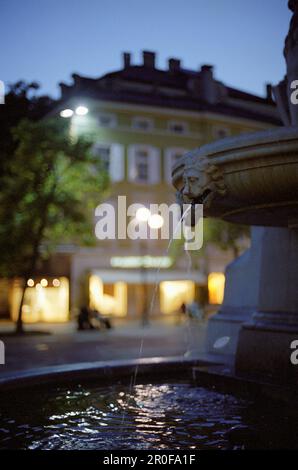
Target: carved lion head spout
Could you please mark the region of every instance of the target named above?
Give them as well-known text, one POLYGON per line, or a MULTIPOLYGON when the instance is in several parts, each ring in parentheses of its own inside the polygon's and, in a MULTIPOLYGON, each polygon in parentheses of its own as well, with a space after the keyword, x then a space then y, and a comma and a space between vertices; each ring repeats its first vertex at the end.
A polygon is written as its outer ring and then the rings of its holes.
POLYGON ((223 196, 226 194, 226 188, 221 171, 205 157, 195 158, 195 155, 186 160, 183 173, 183 184, 180 190, 180 196, 178 197, 183 204, 204 204, 205 207, 209 207, 216 194, 223 196))

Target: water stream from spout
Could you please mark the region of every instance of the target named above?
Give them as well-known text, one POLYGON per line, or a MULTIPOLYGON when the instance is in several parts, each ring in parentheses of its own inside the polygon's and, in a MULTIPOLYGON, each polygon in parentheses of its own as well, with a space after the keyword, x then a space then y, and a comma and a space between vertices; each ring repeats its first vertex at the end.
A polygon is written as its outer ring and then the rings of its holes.
MULTIPOLYGON (((148 315, 148 319, 150 319, 155 305, 157 294, 159 282, 158 278, 161 268, 162 261, 161 260, 158 267, 156 270, 154 287, 153 291, 148 315)), ((165 257, 167 255, 173 242, 174 238, 178 231, 184 219, 190 210, 192 205, 189 205, 182 215, 177 224, 170 239, 164 254, 165 257)), ((137 377, 138 373, 139 365, 138 363, 135 367, 134 373, 131 379, 129 389, 128 399, 126 405, 127 410, 128 408, 129 402, 132 391, 136 384, 137 377)), ((139 352, 138 359, 141 359, 143 350, 145 331, 143 331, 140 342, 140 347, 139 352)), ((190 272, 192 265, 192 260, 190 254, 186 250, 189 261, 187 270, 188 274, 190 272)), ((124 424, 126 412, 125 414, 125 408, 124 408, 122 416, 122 427, 124 424)), ((190 327, 188 324, 188 330, 190 327)))
MULTIPOLYGON (((186 350, 184 354, 184 357, 188 357, 191 353, 192 336, 191 331, 191 321, 190 316, 188 313, 186 316, 186 334, 185 338, 186 344, 186 350)), ((191 273, 192 269, 192 258, 189 251, 185 249, 188 260, 187 269, 186 274, 187 272, 187 276, 191 273)))
MULTIPOLYGON (((148 318, 150 318, 154 308, 157 295, 158 286, 159 282, 158 279, 161 268, 161 261, 155 273, 155 281, 154 288, 150 304, 150 306, 148 318)), ((173 242, 174 238, 178 231, 184 219, 190 210, 191 209, 191 205, 190 204, 186 210, 185 210, 177 224, 173 232, 173 234, 169 241, 169 242, 165 251, 165 256, 167 255, 173 242)), ((191 261, 191 258, 188 252, 187 253, 191 261)))

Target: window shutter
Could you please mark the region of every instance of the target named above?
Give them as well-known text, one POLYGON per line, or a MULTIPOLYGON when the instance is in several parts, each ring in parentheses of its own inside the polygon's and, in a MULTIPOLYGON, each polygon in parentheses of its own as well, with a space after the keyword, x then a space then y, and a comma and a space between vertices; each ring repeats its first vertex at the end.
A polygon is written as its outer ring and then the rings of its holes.
POLYGON ((123 180, 125 176, 124 157, 124 150, 123 145, 117 144, 111 144, 110 163, 110 175, 111 181, 116 182, 121 181, 123 180))
POLYGON ((159 149, 155 147, 151 147, 149 155, 149 182, 152 184, 156 184, 160 182, 160 175, 161 171, 160 164, 160 151, 159 149))
POLYGON ((169 183, 171 183, 171 179, 172 163, 172 150, 170 149, 166 149, 164 155, 164 170, 165 180, 169 183))
POLYGON ((130 145, 128 149, 128 177, 129 181, 135 181, 136 175, 136 164, 135 151, 136 149, 134 145, 130 145))

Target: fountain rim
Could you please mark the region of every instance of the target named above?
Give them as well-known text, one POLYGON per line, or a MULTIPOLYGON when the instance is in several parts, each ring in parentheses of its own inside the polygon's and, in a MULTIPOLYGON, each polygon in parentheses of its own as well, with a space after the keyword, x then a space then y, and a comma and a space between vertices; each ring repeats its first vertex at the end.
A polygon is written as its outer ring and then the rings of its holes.
POLYGON ((219 392, 236 394, 246 397, 263 397, 287 403, 293 403, 293 398, 297 400, 296 386, 294 389, 256 377, 236 375, 232 365, 228 365, 220 359, 196 357, 186 358, 182 356, 173 356, 171 357, 157 357, 133 359, 64 364, 59 366, 52 366, 11 372, 0 379, 0 393, 20 392, 34 388, 77 385, 85 382, 98 383, 99 386, 118 383, 127 380, 135 375, 137 367, 137 378, 136 383, 143 383, 144 378, 161 380, 165 382, 174 375, 180 379, 192 380, 199 386, 209 388, 216 388, 219 392))
POLYGON ((87 380, 118 379, 128 377, 135 373, 137 367, 138 376, 142 377, 148 373, 149 375, 158 368, 159 372, 169 372, 182 370, 188 368, 190 371, 192 367, 204 367, 214 365, 218 366, 223 363, 220 361, 211 361, 198 358, 186 358, 179 356, 175 357, 157 357, 122 360, 100 361, 92 362, 74 363, 50 366, 24 370, 13 371, 0 378, 0 392, 10 390, 18 390, 34 386, 68 384, 82 380, 87 380))
POLYGON ((227 137, 214 142, 209 143, 185 153, 172 167, 172 177, 173 185, 177 187, 176 183, 181 178, 186 161, 190 158, 198 159, 207 157, 210 162, 219 165, 229 163, 233 163, 242 159, 250 159, 257 158, 261 155, 262 157, 271 156, 279 153, 281 148, 291 153, 292 151, 297 153, 298 131, 297 126, 274 128, 263 131, 254 132, 231 137, 227 137), (252 149, 257 149, 253 153, 252 149))

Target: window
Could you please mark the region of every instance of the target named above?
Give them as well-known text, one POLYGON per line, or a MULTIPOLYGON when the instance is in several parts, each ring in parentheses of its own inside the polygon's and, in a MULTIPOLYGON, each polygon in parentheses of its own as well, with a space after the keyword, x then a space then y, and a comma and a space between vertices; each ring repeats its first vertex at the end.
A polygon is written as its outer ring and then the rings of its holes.
POLYGON ((93 147, 93 151, 94 155, 98 157, 103 167, 108 173, 111 179, 111 181, 115 182, 120 181, 124 179, 124 150, 121 144, 114 143, 110 143, 106 144, 101 142, 97 142, 93 147))
POLYGON ((171 183, 172 177, 171 175, 173 166, 174 166, 178 159, 188 151, 189 150, 187 150, 183 148, 169 148, 165 150, 164 157, 164 168, 165 180, 170 183, 171 183))
POLYGON ((213 134, 216 140, 218 139, 222 139, 230 135, 230 131, 229 128, 225 127, 216 126, 213 131, 213 134))
POLYGON ((140 144, 138 145, 131 145, 128 150, 129 172, 128 170, 130 182, 131 181, 144 184, 152 184, 156 183, 160 181, 160 151, 156 148, 148 145, 140 144))
POLYGON ((136 179, 140 181, 141 182, 148 182, 149 176, 149 158, 148 151, 139 149, 140 150, 136 150, 136 179))
POLYGON ((132 120, 132 126, 135 130, 136 129, 143 131, 147 131, 153 129, 154 125, 153 120, 149 118, 143 117, 134 117, 132 120))
POLYGON ((104 169, 109 173, 110 167, 111 151, 111 147, 110 145, 100 144, 95 144, 93 152, 94 152, 94 155, 98 157, 104 169))
POLYGON ((116 127, 117 123, 117 119, 115 115, 114 114, 102 113, 98 116, 98 121, 100 126, 103 127, 107 127, 111 128, 112 127, 116 127))
POLYGON ((186 122, 178 121, 169 121, 168 125, 168 129, 172 132, 178 134, 184 134, 188 132, 188 126, 186 122))

